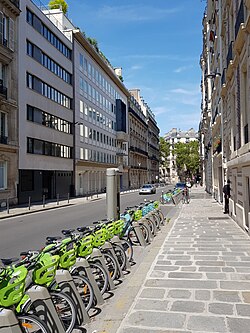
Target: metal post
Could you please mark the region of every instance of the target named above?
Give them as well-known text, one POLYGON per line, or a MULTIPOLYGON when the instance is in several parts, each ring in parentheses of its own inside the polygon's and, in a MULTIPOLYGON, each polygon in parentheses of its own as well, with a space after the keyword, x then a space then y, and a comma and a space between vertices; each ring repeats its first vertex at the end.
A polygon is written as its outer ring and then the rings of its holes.
POLYGON ((43 195, 43 207, 45 207, 45 195, 43 195))
POLYGON ((69 198, 67 199, 69 204, 69 199, 70 197, 69 192, 67 196, 69 198))
POLYGON ((57 194, 57 205, 59 205, 59 194, 57 194))
POLYGON ((9 214, 9 198, 7 198, 7 214, 9 214))
POLYGON ((29 211, 31 208, 31 197, 29 195, 29 200, 28 207, 29 211))
POLYGON ((117 207, 118 203, 117 196, 118 192, 117 185, 117 175, 120 169, 116 168, 110 168, 106 170, 107 182, 106 196, 107 210, 107 217, 108 219, 115 220, 119 218, 118 215, 118 211, 117 207))

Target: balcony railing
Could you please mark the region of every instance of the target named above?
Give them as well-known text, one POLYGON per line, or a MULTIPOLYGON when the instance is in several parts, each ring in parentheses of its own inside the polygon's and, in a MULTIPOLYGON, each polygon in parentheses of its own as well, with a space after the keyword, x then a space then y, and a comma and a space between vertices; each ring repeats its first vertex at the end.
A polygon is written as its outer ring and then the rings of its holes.
POLYGON ((233 60, 233 41, 231 41, 229 47, 227 57, 227 68, 228 68, 230 61, 233 60))
POLYGON ((235 27, 235 38, 236 40, 237 36, 241 23, 244 23, 245 19, 244 18, 244 7, 243 0, 242 0, 239 8, 236 20, 235 27))

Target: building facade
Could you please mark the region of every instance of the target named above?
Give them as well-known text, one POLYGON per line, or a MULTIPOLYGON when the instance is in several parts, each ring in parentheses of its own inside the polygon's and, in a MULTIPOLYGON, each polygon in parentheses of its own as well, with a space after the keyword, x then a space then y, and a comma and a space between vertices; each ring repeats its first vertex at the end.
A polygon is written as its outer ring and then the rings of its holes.
MULTIPOLYGON (((139 135, 141 138, 138 142, 137 140, 139 146, 136 148, 142 150, 146 149, 147 155, 147 180, 143 179, 148 183, 158 183, 159 181, 159 139, 159 133, 160 131, 156 121, 153 113, 148 105, 140 94, 140 89, 131 89, 130 92, 132 96, 136 101, 139 104, 140 108, 146 119, 147 127, 147 139, 145 142, 147 142, 147 147, 144 148, 145 143, 143 145, 141 141, 145 136, 146 132, 144 132, 146 128, 142 128, 138 123, 139 129, 139 135)), ((146 176, 143 172, 142 177, 146 176)), ((142 172, 140 170, 140 175, 142 172)))
POLYGON ((65 197, 72 192, 74 180, 73 175, 73 130, 74 114, 73 91, 73 61, 72 43, 62 32, 60 28, 60 22, 51 20, 51 16, 49 12, 37 6, 34 2, 23 0, 21 4, 21 14, 19 20, 19 69, 18 73, 19 95, 19 194, 19 203, 27 202, 30 196, 32 201, 47 199, 53 199, 57 197, 65 197))
POLYGON ((138 102, 133 96, 131 90, 131 96, 128 103, 129 107, 129 171, 129 182, 130 188, 139 188, 143 184, 148 182, 148 128, 147 119, 142 110, 138 102))
MULTIPOLYGON (((223 0, 207 2, 207 9, 203 20, 204 32, 204 37, 208 45, 207 50, 207 57, 203 57, 204 61, 202 73, 203 96, 209 97, 211 116, 208 125, 211 129, 210 148, 210 154, 212 169, 212 182, 211 191, 213 195, 219 202, 223 201, 222 189, 228 178, 231 183, 230 214, 242 228, 249 232, 250 214, 250 149, 249 130, 250 114, 249 110, 250 104, 249 96, 250 82, 249 78, 250 66, 250 0, 245 0, 228 2, 223 0)), ((207 111, 206 104, 202 106, 202 114, 201 127, 206 128, 204 121, 207 111)), ((209 139, 204 137, 203 144, 206 152, 207 146, 204 142, 209 139)))
POLYGON ((170 153, 168 158, 169 164, 169 173, 167 181, 173 184, 174 184, 179 181, 179 177, 176 162, 176 157, 174 154, 175 143, 176 144, 180 142, 183 143, 188 143, 192 141, 197 141, 198 139, 198 132, 197 132, 192 128, 187 131, 176 130, 178 129, 176 128, 172 128, 169 132, 164 135, 164 138, 167 143, 169 143, 170 149, 170 153))
POLYGON ((5 205, 8 199, 10 204, 17 204, 18 167, 18 87, 16 78, 17 76, 18 64, 17 60, 18 54, 18 18, 20 14, 19 1, 17 0, 5 0, 0 2, 0 126, 1 130, 0 141, 0 205, 5 205))
POLYGON ((129 94, 127 90, 108 63, 100 55, 80 31, 73 30, 74 46, 75 98, 75 168, 76 190, 76 195, 83 195, 100 192, 106 188, 106 168, 119 168, 120 174, 120 184, 121 188, 128 188, 128 109, 127 102, 129 94))

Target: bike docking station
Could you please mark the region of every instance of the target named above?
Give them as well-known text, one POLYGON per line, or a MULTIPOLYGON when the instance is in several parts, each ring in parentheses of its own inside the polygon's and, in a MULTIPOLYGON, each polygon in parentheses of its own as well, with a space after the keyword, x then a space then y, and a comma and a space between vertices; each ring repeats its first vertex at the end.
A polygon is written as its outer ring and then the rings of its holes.
POLYGON ((8 309, 1 308, 0 311, 0 327, 1 333, 22 333, 22 332, 17 319, 13 311, 8 309))
POLYGON ((98 248, 93 248, 93 250, 90 256, 91 259, 99 261, 101 265, 105 270, 107 274, 108 278, 109 289, 112 290, 114 290, 116 287, 109 273, 109 271, 104 259, 101 252, 98 248))
POLYGON ((74 266, 77 268, 85 269, 84 270, 93 288, 94 293, 97 304, 100 305, 104 304, 104 300, 101 293, 99 289, 96 281, 92 273, 89 263, 88 263, 87 259, 83 258, 77 258, 74 266))
MULTIPOLYGON (((112 242, 115 244, 119 244, 117 245, 122 246, 122 243, 119 237, 115 235, 114 237, 113 235, 112 242)), ((131 266, 128 260, 127 255, 125 258, 125 268, 124 266, 125 270, 126 270, 130 268, 131 268, 131 266)))
MULTIPOLYGON (((76 313, 76 326, 80 329, 82 329, 84 324, 89 323, 90 319, 86 310, 84 304, 80 295, 75 285, 72 277, 69 271, 64 269, 60 269, 55 272, 57 273, 56 274, 55 279, 59 286, 62 291, 69 295, 72 299, 75 305, 76 313)), ((82 332, 82 331, 76 328, 71 332, 75 333, 82 332)), ((62 332, 59 329, 60 333, 62 332)))
MULTIPOLYGON (((117 168, 107 168, 106 171, 107 186, 106 191, 106 200, 107 214, 107 218, 114 221, 119 219, 120 217, 120 170, 117 168)), ((141 246, 146 247, 146 243, 144 239, 139 225, 138 222, 134 222, 133 224, 135 231, 136 235, 141 246)))
POLYGON ((27 292, 32 302, 32 306, 37 316, 44 322, 48 329, 48 333, 65 333, 65 330, 53 304, 52 300, 47 288, 42 286, 37 285, 33 285, 27 292))

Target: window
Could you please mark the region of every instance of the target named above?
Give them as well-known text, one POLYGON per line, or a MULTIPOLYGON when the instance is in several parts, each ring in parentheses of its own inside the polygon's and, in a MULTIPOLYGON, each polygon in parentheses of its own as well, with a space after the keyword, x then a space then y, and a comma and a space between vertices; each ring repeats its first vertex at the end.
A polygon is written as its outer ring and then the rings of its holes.
POLYGON ((0 112, 0 132, 1 130, 0 136, 1 134, 0 139, 0 143, 5 144, 7 144, 7 135, 8 137, 7 130, 7 114, 3 112, 0 112))
POLYGON ((34 76, 29 73, 28 72, 26 77, 27 83, 27 87, 34 90, 39 93, 46 97, 63 106, 67 108, 71 109, 72 101, 72 99, 62 93, 49 85, 38 78, 34 76))
POLYGON ((27 153, 33 154, 44 155, 65 158, 72 158, 72 147, 70 147, 63 145, 55 143, 50 142, 28 137, 27 140, 27 153))
POLYGON ((7 188, 7 162, 5 161, 0 161, 0 189, 2 189, 2 190, 7 188))
POLYGON ((26 15, 26 20, 30 25, 34 27, 34 29, 40 33, 45 38, 57 49, 66 57, 71 60, 71 50, 51 31, 45 26, 37 16, 28 9, 27 8, 26 15))
POLYGON ((0 12, 0 43, 6 47, 7 47, 13 51, 14 51, 14 21, 10 18, 6 16, 5 15, 4 13, 0 12))

